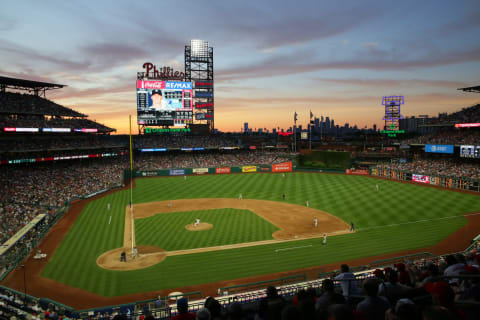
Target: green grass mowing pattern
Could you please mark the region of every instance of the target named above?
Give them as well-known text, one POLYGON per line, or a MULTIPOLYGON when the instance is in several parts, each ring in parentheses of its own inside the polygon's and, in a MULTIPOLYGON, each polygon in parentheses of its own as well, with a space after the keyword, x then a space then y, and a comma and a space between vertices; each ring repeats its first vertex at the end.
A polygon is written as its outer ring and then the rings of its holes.
POLYGON ((135 239, 137 245, 151 245, 159 247, 168 251, 188 249, 257 241, 274 239, 271 234, 279 229, 254 213, 249 210, 244 210, 227 208, 225 209, 217 209, 193 211, 165 213, 159 214, 150 217, 135 220, 135 239), (197 217, 202 222, 209 223, 213 225, 212 229, 200 231, 190 231, 185 228, 186 225, 194 222, 197 217))
POLYGON ((341 175, 328 175, 305 173, 289 173, 286 178, 273 174, 255 174, 202 176, 188 177, 186 181, 181 177, 150 179, 137 179, 133 202, 138 203, 174 199, 203 198, 238 198, 239 192, 246 198, 281 201, 281 195, 285 192, 287 196, 286 202, 303 205, 308 198, 311 207, 329 212, 347 221, 354 221, 357 228, 364 229, 356 233, 329 238, 327 246, 322 248, 319 240, 304 240, 296 242, 169 257, 160 264, 141 270, 122 272, 104 270, 95 265, 96 258, 104 252, 122 246, 125 209, 129 202, 129 190, 120 191, 92 202, 87 205, 43 271, 42 276, 106 296, 113 296, 237 278, 320 265, 403 250, 425 247, 437 243, 466 223, 463 213, 480 211, 480 197, 443 190, 364 177, 341 175), (292 245, 296 246, 311 245, 314 247, 274 253, 275 249, 292 245), (367 228, 421 220, 434 219, 430 221, 367 230, 367 228), (434 220, 440 217, 461 216, 453 219, 434 220), (113 205, 107 214, 106 207, 109 202, 113 205), (375 186, 378 182, 381 191, 376 192, 375 186), (108 216, 112 214, 112 221, 108 226, 108 216))
POLYGON ((134 202, 139 203, 173 199, 204 198, 238 198, 239 192, 246 198, 278 201, 282 201, 282 193, 286 194, 286 202, 302 205, 308 200, 311 208, 316 208, 333 214, 348 222, 353 221, 358 228, 451 216, 460 215, 467 212, 480 211, 480 196, 464 194, 421 186, 365 177, 342 175, 332 175, 305 173, 288 173, 286 178, 276 174, 259 174, 209 175, 194 177, 188 177, 186 181, 181 177, 174 177, 162 179, 140 179, 136 181, 137 187, 134 191, 134 202), (376 191, 375 184, 379 184, 380 191, 376 191))

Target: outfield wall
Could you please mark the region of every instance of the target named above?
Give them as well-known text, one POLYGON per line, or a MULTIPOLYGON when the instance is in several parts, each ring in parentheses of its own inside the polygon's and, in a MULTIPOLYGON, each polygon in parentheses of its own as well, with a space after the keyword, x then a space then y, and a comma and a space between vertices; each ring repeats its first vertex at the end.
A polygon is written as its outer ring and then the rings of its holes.
MULTIPOLYGON (((192 175, 215 174, 244 173, 267 172, 281 173, 282 172, 291 172, 294 168, 292 162, 283 162, 285 163, 273 164, 247 165, 245 166, 218 167, 200 168, 184 168, 172 169, 150 170, 133 170, 133 177, 163 176, 175 176, 192 175)), ((129 170, 124 171, 124 177, 129 177, 129 170)))
MULTIPOLYGON (((393 170, 386 168, 371 168, 368 173, 372 176, 382 177, 394 180, 410 181, 442 187, 450 189, 464 190, 480 192, 480 181, 463 177, 421 174, 407 171, 393 170)), ((366 174, 364 170, 348 170, 347 168, 346 174, 366 174)))

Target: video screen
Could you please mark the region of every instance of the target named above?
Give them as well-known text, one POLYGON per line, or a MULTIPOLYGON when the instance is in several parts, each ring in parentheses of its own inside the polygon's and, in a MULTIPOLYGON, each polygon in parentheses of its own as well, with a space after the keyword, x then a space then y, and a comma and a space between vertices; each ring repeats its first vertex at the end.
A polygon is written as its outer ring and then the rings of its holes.
POLYGON ((480 158, 480 146, 468 145, 461 145, 460 148, 460 157, 465 158, 480 158))
POLYGON ((183 126, 193 122, 193 91, 191 82, 168 81, 137 80, 137 120, 138 124, 153 125, 183 126))

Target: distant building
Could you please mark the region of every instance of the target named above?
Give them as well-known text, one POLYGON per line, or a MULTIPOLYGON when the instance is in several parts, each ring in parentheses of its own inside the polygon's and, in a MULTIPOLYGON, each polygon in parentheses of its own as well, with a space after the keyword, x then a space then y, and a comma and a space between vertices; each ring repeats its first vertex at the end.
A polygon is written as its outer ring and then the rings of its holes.
POLYGON ((249 132, 249 127, 247 122, 245 123, 244 124, 244 132, 247 133, 249 132))

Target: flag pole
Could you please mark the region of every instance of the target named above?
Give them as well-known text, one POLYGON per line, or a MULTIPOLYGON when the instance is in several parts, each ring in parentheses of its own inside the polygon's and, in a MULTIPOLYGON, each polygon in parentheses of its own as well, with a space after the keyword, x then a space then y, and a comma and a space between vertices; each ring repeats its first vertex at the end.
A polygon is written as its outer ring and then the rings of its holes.
POLYGON ((131 115, 129 115, 129 140, 130 162, 130 201, 131 223, 131 243, 132 257, 134 254, 134 224, 133 203, 133 164, 132 143, 132 134, 131 119, 131 115))
POLYGON ((309 131, 309 148, 310 152, 312 149, 311 142, 312 142, 311 138, 311 134, 312 120, 313 115, 310 109, 310 116, 309 131))
POLYGON ((296 125, 297 119, 297 114, 295 110, 294 117, 294 151, 296 154, 297 150, 296 130, 297 131, 296 125))

